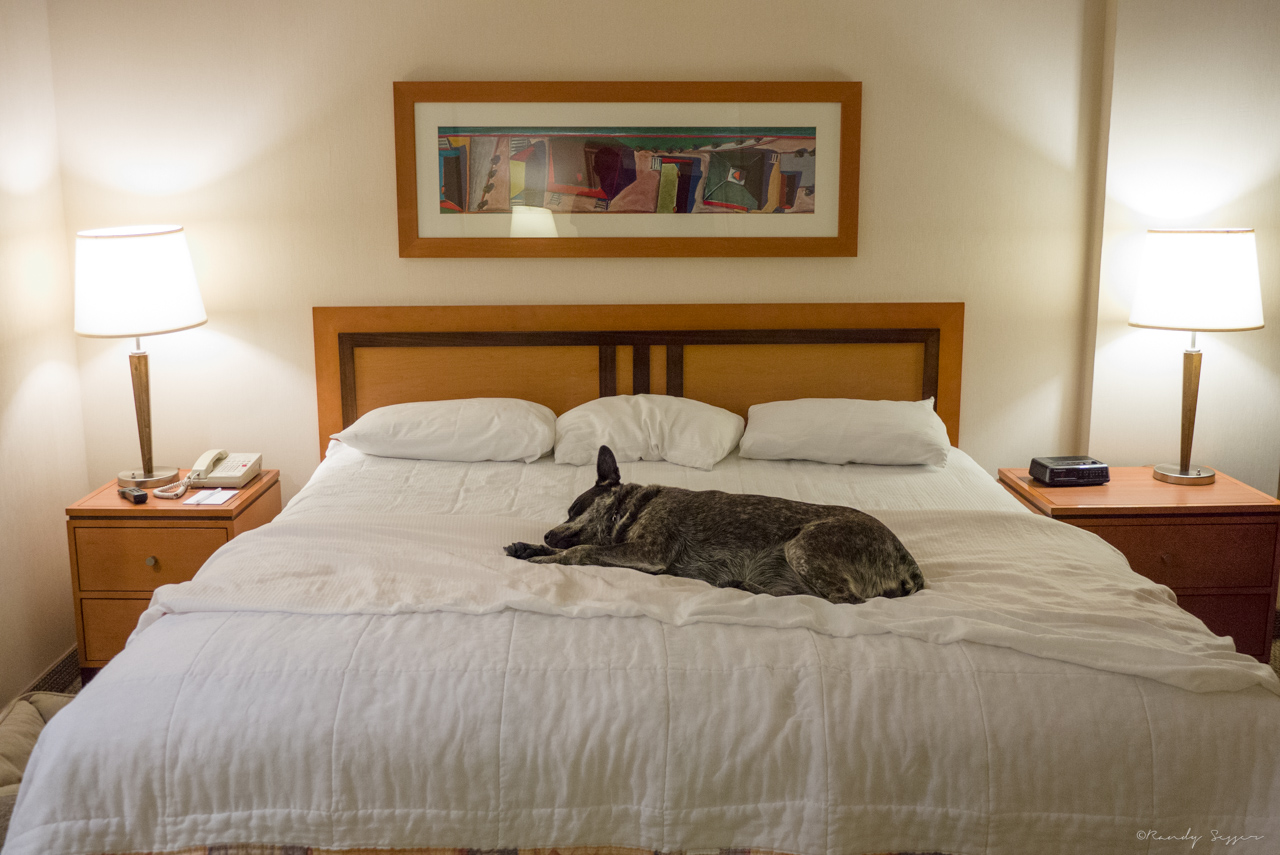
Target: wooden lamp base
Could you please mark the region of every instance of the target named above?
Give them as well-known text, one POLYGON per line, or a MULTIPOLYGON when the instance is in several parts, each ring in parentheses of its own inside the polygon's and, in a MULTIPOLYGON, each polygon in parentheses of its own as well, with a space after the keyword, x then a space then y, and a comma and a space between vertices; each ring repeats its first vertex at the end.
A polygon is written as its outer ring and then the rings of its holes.
POLYGON ((142 463, 142 467, 120 472, 117 479, 118 486, 150 489, 167 485, 178 480, 179 470, 173 467, 154 467, 152 456, 152 439, 149 388, 149 371, 148 356, 140 347, 140 339, 136 339, 134 352, 130 354, 130 364, 142 463))
POLYGON ((1213 484, 1217 474, 1211 468, 1190 463, 1198 396, 1202 354, 1195 346, 1195 334, 1193 331, 1191 348, 1184 351, 1182 412, 1180 460, 1179 464, 1163 464, 1153 467, 1153 478, 1173 484, 1193 486, 1213 484))

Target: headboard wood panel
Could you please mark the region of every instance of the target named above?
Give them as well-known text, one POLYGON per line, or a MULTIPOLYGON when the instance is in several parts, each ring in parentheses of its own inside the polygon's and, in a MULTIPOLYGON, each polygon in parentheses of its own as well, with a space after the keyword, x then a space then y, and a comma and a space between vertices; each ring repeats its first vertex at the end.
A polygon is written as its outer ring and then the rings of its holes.
POLYGON ((745 415, 751 404, 802 397, 850 397, 909 400, 933 396, 953 444, 958 442, 963 315, 962 303, 738 304, 578 306, 322 307, 314 309, 320 444, 369 409, 399 402, 476 396, 519 397, 543 403, 559 413, 597 396, 650 392, 690 396, 745 415))

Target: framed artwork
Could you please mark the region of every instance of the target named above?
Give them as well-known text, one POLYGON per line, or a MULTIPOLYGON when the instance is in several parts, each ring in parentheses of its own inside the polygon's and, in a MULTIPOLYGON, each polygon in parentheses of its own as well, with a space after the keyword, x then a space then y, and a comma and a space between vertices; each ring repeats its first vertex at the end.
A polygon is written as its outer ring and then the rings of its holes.
POLYGON ((402 257, 857 256, 861 83, 853 82, 395 82, 394 92, 399 248, 402 257))

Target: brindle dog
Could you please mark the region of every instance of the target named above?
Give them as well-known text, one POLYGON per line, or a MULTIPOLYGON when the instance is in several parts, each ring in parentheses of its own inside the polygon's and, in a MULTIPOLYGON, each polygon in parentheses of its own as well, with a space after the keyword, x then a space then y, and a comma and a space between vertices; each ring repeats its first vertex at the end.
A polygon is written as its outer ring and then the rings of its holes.
POLYGON ((626 567, 653 574, 668 574, 775 596, 809 594, 837 603, 859 603, 876 596, 895 597, 908 595, 924 587, 924 579, 915 560, 885 524, 862 512, 845 506, 819 505, 771 497, 622 483, 615 457, 607 446, 600 447, 597 462, 597 483, 572 502, 568 520, 545 534, 546 546, 519 542, 504 547, 507 555, 537 563, 626 567))

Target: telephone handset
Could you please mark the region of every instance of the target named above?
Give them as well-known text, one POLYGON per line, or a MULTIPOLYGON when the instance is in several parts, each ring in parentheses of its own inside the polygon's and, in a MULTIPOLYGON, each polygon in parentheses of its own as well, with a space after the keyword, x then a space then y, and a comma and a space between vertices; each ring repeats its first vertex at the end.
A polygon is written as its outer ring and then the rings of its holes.
POLYGON ((170 487, 155 489, 152 494, 160 498, 176 499, 184 495, 188 487, 208 487, 241 488, 261 472, 262 455, 258 453, 229 453, 223 449, 209 449, 198 458, 185 478, 170 487))
POLYGON ((228 452, 223 449, 211 449, 201 455, 192 466, 189 476, 193 483, 197 480, 207 477, 217 463, 227 458, 228 452))

